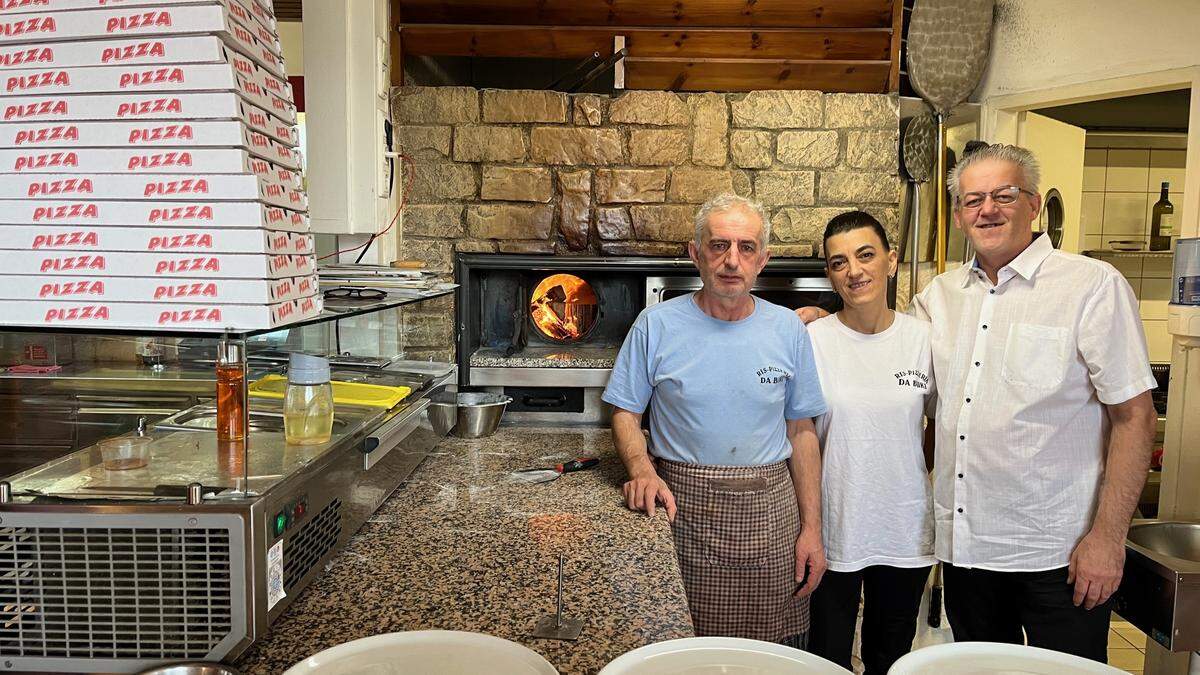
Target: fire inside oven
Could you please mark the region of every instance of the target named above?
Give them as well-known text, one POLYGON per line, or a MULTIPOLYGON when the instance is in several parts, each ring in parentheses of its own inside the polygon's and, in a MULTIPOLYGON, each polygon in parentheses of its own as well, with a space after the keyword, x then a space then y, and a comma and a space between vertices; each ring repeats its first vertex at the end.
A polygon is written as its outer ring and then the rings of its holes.
POLYGON ((529 315, 534 326, 540 334, 553 342, 567 344, 581 341, 587 338, 599 321, 599 308, 596 294, 590 284, 579 277, 571 274, 555 274, 545 278, 537 285, 530 298, 529 315))

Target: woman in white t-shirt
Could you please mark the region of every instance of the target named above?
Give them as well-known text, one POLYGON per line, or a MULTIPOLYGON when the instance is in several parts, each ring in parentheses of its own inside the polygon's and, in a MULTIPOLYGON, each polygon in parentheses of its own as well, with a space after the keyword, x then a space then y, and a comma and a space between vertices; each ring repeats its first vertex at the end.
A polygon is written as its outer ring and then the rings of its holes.
POLYGON ((934 559, 931 492, 923 446, 923 419, 934 395, 929 323, 892 311, 887 305, 887 286, 897 267, 897 259, 879 222, 864 212, 843 213, 829 222, 823 235, 827 274, 845 309, 807 325, 828 410, 816 422, 823 456, 822 498, 824 543, 829 568, 812 598, 809 650, 849 669, 860 595, 863 599, 862 657, 867 675, 886 673, 894 661, 909 651, 915 632, 920 600, 934 559))

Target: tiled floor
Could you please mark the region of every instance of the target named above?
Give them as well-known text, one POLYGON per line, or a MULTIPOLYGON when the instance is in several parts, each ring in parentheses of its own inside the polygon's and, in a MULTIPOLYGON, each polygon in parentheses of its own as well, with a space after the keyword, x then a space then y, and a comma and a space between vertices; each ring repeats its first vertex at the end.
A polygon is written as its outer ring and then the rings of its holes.
POLYGON ((1133 673, 1141 675, 1145 658, 1146 637, 1142 631, 1122 619, 1118 615, 1114 615, 1110 624, 1108 647, 1108 657, 1109 665, 1133 673))

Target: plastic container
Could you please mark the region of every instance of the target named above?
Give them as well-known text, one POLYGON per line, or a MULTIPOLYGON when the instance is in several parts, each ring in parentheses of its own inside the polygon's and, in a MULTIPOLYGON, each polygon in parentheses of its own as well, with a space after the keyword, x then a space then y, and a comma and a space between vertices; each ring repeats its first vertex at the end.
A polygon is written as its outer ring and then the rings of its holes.
POLYGON ((293 352, 290 356, 287 387, 285 392, 283 410, 285 443, 292 445, 308 445, 328 442, 332 434, 334 403, 330 377, 329 363, 326 358, 293 352))
POLYGON ((799 675, 850 675, 850 671, 816 655, 779 644, 747 639, 723 637, 699 637, 672 640, 650 644, 626 653, 612 661, 600 671, 599 675, 722 675, 735 672, 739 675, 773 675, 780 673, 799 675))
POLYGON ((426 630, 380 634, 337 645, 306 658, 285 671, 284 675, 361 675, 368 673, 394 675, 476 675, 482 673, 493 675, 557 675, 558 671, 541 655, 520 644, 491 635, 460 631, 426 630))
POLYGON ((105 469, 114 471, 135 469, 144 467, 149 463, 151 438, 135 436, 123 436, 103 440, 98 443, 101 455, 102 465, 105 469))
POLYGON ((889 671, 889 675, 922 675, 926 673, 937 673, 941 675, 1119 675, 1122 671, 1111 666, 1072 655, 1030 646, 984 642, 961 642, 933 646, 916 650, 900 658, 889 671))
POLYGON ((1173 272, 1174 283, 1171 302, 1175 304, 1188 305, 1200 305, 1200 238, 1184 238, 1177 241, 1176 250, 1174 255, 1173 272))

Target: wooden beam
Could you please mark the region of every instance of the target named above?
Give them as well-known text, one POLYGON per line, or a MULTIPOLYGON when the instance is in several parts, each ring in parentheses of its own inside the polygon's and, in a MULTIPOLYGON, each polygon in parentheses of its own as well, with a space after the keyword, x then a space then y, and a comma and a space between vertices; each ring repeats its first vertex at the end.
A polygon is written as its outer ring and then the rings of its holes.
POLYGON ((397 27, 402 17, 400 0, 390 0, 388 24, 389 28, 388 36, 390 67, 390 84, 394 87, 403 85, 403 62, 404 58, 403 37, 397 27))
POLYGON ((890 51, 891 68, 889 74, 887 86, 887 92, 899 92, 901 47, 903 36, 904 0, 895 0, 893 8, 893 16, 890 51))
POLYGON ((759 89, 808 89, 832 92, 856 92, 881 93, 885 91, 890 68, 890 61, 814 61, 747 59, 718 59, 626 58, 626 88, 684 91, 747 91, 759 89))
POLYGON ((610 55, 613 36, 626 35, 631 57, 824 59, 845 60, 888 60, 891 47, 891 29, 690 29, 642 28, 509 26, 403 24, 405 52, 412 55, 440 55, 494 57, 584 58, 596 52, 610 55))
POLYGON ((903 0, 677 0, 670 2, 659 0, 455 0, 400 0, 406 23, 455 23, 538 25, 670 26, 677 27, 710 26, 845 27, 890 27, 893 22, 893 4, 903 0))

